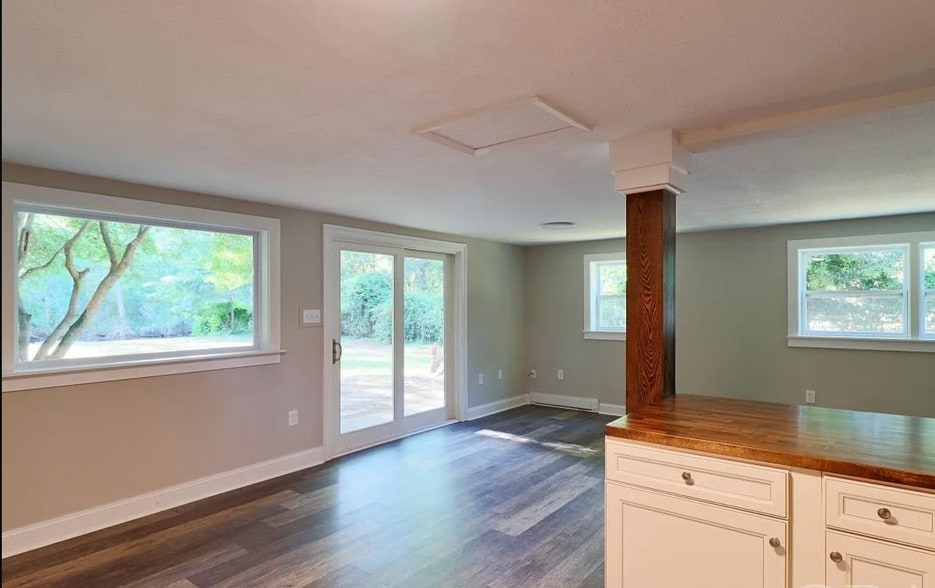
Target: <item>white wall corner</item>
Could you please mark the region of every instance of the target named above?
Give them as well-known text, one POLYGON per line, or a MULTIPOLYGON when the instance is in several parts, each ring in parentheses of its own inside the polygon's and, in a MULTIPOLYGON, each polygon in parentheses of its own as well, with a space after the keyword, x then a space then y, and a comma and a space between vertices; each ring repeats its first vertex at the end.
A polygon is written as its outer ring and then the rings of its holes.
POLYGON ((680 193, 685 191, 685 182, 691 168, 691 155, 679 146, 677 137, 672 129, 664 130, 637 136, 618 139, 610 143, 610 171, 614 176, 615 190, 627 194, 631 194, 664 188, 680 193))
POLYGON ((187 482, 159 490, 61 516, 56 518, 2 532, 2 557, 5 558, 179 506, 318 465, 323 463, 323 448, 316 447, 310 449, 187 482))
POLYGON ((468 420, 473 420, 501 412, 529 404, 530 402, 528 393, 511 397, 480 405, 469 408, 467 412, 468 420))

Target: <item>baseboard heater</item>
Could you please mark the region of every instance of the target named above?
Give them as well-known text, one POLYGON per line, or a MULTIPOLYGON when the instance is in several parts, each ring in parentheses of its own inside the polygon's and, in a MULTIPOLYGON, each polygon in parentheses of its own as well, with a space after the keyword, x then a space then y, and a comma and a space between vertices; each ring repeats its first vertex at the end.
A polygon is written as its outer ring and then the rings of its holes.
POLYGON ((539 393, 530 393, 530 404, 558 407, 561 408, 568 408, 593 412, 598 412, 599 408, 599 400, 596 398, 587 398, 574 396, 539 393))

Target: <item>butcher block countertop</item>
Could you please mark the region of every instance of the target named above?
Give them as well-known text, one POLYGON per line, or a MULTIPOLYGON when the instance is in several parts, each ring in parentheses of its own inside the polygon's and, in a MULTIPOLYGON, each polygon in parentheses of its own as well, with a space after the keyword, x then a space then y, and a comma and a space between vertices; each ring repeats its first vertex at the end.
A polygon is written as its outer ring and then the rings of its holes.
POLYGON ((717 455, 931 489, 935 489, 935 418, 916 417, 806 406, 797 406, 714 397, 677 395, 615 420, 606 426, 607 436, 709 453, 717 455))

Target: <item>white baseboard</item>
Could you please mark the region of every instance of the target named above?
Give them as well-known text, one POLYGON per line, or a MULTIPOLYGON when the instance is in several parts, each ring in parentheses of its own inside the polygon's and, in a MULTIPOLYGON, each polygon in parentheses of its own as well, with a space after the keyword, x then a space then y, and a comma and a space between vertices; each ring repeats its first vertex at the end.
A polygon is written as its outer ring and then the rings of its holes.
POLYGON ((11 530, 2 533, 2 557, 4 558, 182 505, 324 463, 322 447, 307 450, 176 485, 168 488, 140 495, 11 530))
POLYGON ((600 402, 598 412, 603 415, 618 416, 622 416, 626 414, 626 410, 625 405, 621 404, 616 404, 600 402))
POLYGON ((529 395, 523 394, 477 406, 468 408, 468 420, 473 420, 521 406, 530 404, 529 395))
POLYGON ((531 404, 537 404, 597 412, 599 407, 599 401, 595 398, 589 398, 576 396, 540 393, 533 393, 529 395, 531 404))

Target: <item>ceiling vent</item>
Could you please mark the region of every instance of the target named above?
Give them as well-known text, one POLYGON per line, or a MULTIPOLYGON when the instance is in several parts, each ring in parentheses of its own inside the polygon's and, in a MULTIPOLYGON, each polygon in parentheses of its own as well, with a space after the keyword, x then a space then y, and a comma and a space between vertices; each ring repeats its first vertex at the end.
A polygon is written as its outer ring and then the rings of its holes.
POLYGON ((575 228, 575 223, 570 221, 552 221, 550 222, 545 222, 540 225, 541 228, 547 230, 569 230, 575 228))
POLYGON ((412 132, 427 139, 470 155, 482 155, 494 148, 541 136, 572 129, 591 131, 589 127, 547 103, 537 96, 492 105, 442 119, 413 128, 412 132))

